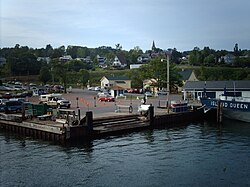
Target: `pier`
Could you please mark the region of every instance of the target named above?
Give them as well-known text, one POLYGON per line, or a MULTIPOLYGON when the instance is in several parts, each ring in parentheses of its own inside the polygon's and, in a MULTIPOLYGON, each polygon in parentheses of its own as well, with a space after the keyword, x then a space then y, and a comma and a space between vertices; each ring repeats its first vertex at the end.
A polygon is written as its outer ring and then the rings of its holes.
POLYGON ((175 125, 179 123, 203 118, 203 109, 198 109, 190 110, 185 112, 173 113, 161 112, 163 113, 156 112, 153 106, 150 106, 146 115, 126 113, 110 113, 103 117, 93 117, 93 111, 87 111, 83 118, 79 120, 79 116, 75 115, 69 115, 72 111, 71 109, 64 119, 59 119, 53 120, 46 118, 42 119, 37 117, 30 119, 23 119, 23 115, 13 114, 5 114, 1 113, 0 118, 0 128, 9 132, 17 133, 21 135, 34 137, 35 138, 58 143, 64 143, 68 141, 73 141, 81 139, 93 139, 107 136, 120 134, 122 133, 138 131, 146 129, 152 129, 160 127, 167 127, 175 125))

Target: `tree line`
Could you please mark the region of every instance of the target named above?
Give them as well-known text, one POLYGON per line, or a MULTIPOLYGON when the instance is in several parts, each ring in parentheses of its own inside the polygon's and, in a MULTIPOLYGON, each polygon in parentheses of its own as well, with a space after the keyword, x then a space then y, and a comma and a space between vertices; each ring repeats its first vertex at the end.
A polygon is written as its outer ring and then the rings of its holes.
POLYGON ((161 62, 161 58, 166 58, 165 52, 172 55, 170 55, 170 67, 171 71, 170 78, 171 82, 177 85, 181 84, 180 78, 176 72, 180 70, 174 65, 185 64, 193 66, 200 66, 201 68, 195 71, 198 77, 202 80, 208 80, 249 79, 249 75, 247 70, 242 70, 238 73, 227 74, 228 70, 223 73, 214 74, 207 67, 221 66, 222 67, 249 67, 250 61, 249 57, 250 55, 250 50, 240 50, 236 43, 232 51, 220 50, 215 50, 205 47, 202 50, 196 47, 191 51, 178 52, 176 48, 172 49, 164 50, 155 47, 144 52, 137 46, 130 50, 129 51, 123 50, 121 44, 116 44, 114 48, 107 46, 103 46, 96 48, 91 48, 79 46, 61 46, 57 48, 53 48, 49 43, 45 48, 34 49, 16 44, 15 47, 9 48, 0 48, 0 57, 4 57, 7 61, 6 65, 2 66, 0 70, 0 77, 39 75, 40 80, 45 84, 48 82, 60 82, 64 84, 73 82, 85 85, 89 79, 95 80, 95 77, 91 77, 91 73, 98 69, 98 64, 97 55, 107 58, 107 63, 111 63, 117 53, 122 53, 125 57, 128 63, 128 65, 138 63, 137 60, 138 56, 146 53, 152 56, 155 55, 147 64, 136 70, 125 71, 125 75, 129 76, 133 81, 134 86, 137 87, 142 84, 142 80, 148 78, 154 78, 159 80, 159 87, 166 87, 166 66, 165 61, 161 62), (226 64, 222 57, 228 54, 232 54, 235 58, 232 64, 226 64), (58 59, 65 55, 69 55, 74 59, 66 62, 62 62, 58 59), (76 60, 76 58, 85 58, 90 57, 92 63, 76 60), (38 61, 37 57, 48 57, 52 60, 48 61, 38 61))
POLYGON ((212 67, 216 66, 227 67, 250 67, 250 50, 243 50, 239 49, 238 44, 236 43, 233 49, 233 51, 221 50, 217 50, 217 51, 208 47, 204 47, 203 51, 200 48, 196 47, 189 53, 189 59, 187 63, 191 65, 198 66, 207 66, 212 67), (227 62, 227 58, 231 58, 229 62, 229 59, 227 62))

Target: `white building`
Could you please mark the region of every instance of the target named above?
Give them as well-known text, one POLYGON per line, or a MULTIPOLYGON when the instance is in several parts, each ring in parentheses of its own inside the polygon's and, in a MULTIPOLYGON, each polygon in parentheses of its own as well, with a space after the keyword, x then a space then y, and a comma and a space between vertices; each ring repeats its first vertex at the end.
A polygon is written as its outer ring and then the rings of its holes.
POLYGON ((192 99, 196 100, 202 97, 206 94, 207 97, 214 98, 218 98, 222 95, 226 93, 227 96, 246 97, 250 97, 250 81, 248 80, 241 80, 233 81, 229 80, 231 81, 187 81, 183 87, 183 91, 184 100, 188 99, 192 99))

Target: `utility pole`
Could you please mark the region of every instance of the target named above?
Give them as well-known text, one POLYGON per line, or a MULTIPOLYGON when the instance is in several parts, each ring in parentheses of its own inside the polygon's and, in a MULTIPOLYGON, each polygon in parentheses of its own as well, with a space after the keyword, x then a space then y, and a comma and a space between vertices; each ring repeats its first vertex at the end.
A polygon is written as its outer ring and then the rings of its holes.
POLYGON ((170 85, 170 81, 169 78, 170 80, 169 71, 169 55, 167 55, 167 96, 168 110, 167 112, 169 113, 169 105, 170 107, 169 98, 170 90, 170 86, 169 83, 170 85))
POLYGON ((169 55, 167 55, 167 91, 169 96, 170 91, 170 87, 169 82, 170 84, 169 78, 170 80, 169 71, 169 55))
MULTIPOLYGON (((166 70, 167 74, 167 102, 168 114, 169 112, 169 105, 170 105, 169 101, 170 87, 170 82, 169 67, 169 54, 167 54, 167 72, 166 70)), ((161 60, 163 63, 165 59, 161 59, 161 60)))

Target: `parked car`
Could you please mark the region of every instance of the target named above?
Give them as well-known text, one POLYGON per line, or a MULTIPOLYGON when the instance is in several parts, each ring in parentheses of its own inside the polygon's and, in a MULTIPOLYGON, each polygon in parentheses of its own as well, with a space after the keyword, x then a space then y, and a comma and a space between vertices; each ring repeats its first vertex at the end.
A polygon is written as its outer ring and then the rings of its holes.
POLYGON ((92 87, 87 87, 87 89, 92 91, 93 90, 95 89, 92 87))
POLYGON ((102 87, 98 86, 93 89, 96 91, 100 91, 102 89, 100 88, 102 87))
POLYGON ((147 91, 147 93, 146 91, 144 95, 148 97, 152 97, 153 95, 151 92, 147 91))
POLYGON ((8 100, 9 99, 0 99, 0 104, 5 104, 8 100))
POLYGON ((22 111, 22 106, 23 102, 14 100, 12 101, 7 101, 5 104, 5 113, 20 112, 22 111))
POLYGON ((159 90, 157 93, 157 95, 167 95, 167 91, 165 90, 159 90))
POLYGON ((129 93, 135 93, 139 94, 141 92, 140 89, 130 89, 126 91, 129 93))
POLYGON ((105 97, 109 96, 109 93, 107 92, 98 92, 97 95, 100 99, 100 97, 105 97))
POLYGON ((5 111, 5 106, 7 105, 5 105, 8 100, 9 99, 0 99, 0 112, 5 111))
POLYGON ((100 96, 99 101, 110 102, 115 102, 115 98, 111 96, 107 96, 105 97, 101 97, 100 96))
POLYGON ((5 95, 4 93, 2 97, 6 99, 9 99, 13 97, 13 94, 11 93, 5 93, 5 95))

